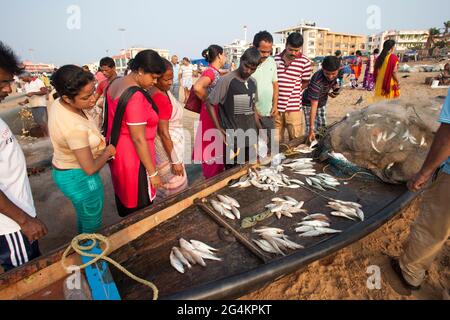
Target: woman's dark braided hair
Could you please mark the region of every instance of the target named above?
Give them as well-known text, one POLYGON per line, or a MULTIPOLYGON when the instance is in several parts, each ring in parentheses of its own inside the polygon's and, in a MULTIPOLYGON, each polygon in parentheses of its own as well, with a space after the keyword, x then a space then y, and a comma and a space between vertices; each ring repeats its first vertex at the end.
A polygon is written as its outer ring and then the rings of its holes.
POLYGON ((51 83, 57 92, 59 97, 66 96, 72 100, 76 97, 85 86, 94 80, 93 74, 84 70, 80 67, 75 65, 65 65, 57 70, 51 77, 51 83))

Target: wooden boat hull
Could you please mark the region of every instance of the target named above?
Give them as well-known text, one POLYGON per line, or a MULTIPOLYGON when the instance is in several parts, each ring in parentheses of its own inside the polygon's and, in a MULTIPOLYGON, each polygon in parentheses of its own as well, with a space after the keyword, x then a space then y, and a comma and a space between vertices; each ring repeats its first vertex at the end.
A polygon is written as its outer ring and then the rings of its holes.
MULTIPOLYGON (((139 212, 102 232, 109 238, 112 249, 110 257, 138 276, 154 282, 160 290, 160 298, 165 299, 229 299, 239 297, 283 276, 299 270, 311 263, 328 256, 370 234, 391 219, 416 196, 401 186, 388 185, 378 182, 368 182, 355 179, 349 185, 341 187, 339 192, 325 192, 327 196, 346 201, 357 201, 363 204, 366 217, 365 222, 355 222, 332 217, 333 227, 345 231, 341 234, 308 239, 299 239, 292 228, 304 216, 296 215, 293 219, 272 217, 258 225, 283 228, 292 240, 305 246, 305 249, 290 252, 284 257, 268 256, 267 260, 263 261, 219 224, 212 219, 200 208, 194 204, 194 200, 206 197, 213 197, 216 192, 233 196, 239 201, 242 207, 241 213, 244 218, 264 211, 264 206, 268 204, 273 197, 288 195, 305 202, 305 207, 311 213, 330 213, 325 207, 327 201, 304 189, 281 189, 278 194, 268 191, 261 191, 254 188, 242 189, 229 189, 227 183, 246 174, 249 165, 226 172, 203 184, 194 186, 185 192, 151 208, 139 212), (184 274, 177 273, 168 262, 171 248, 178 245, 179 238, 199 240, 218 248, 222 262, 208 261, 206 269, 196 265, 184 274)), ((0 299, 8 299, 43 298, 45 293, 61 287, 60 283, 68 276, 59 263, 64 247, 47 256, 33 261, 22 267, 0 276, 0 299)), ((123 299, 151 299, 152 294, 151 290, 135 282, 113 268, 111 272, 123 299)), ((238 221, 230 222, 230 226, 251 242, 252 229, 241 229, 238 221)), ((79 264, 79 259, 73 255, 69 258, 73 264, 79 264)))

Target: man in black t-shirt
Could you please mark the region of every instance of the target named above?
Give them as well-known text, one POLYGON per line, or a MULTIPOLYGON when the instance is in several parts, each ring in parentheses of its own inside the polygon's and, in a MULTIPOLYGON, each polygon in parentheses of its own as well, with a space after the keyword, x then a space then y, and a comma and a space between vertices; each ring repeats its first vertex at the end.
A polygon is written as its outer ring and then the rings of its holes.
POLYGON ((238 69, 219 79, 218 83, 207 99, 207 108, 210 116, 214 123, 216 128, 220 131, 226 142, 225 164, 227 169, 239 164, 256 160, 256 149, 258 142, 258 131, 261 127, 255 108, 255 101, 257 86, 255 81, 249 77, 254 73, 261 62, 261 53, 255 48, 249 48, 243 55, 238 69), (219 116, 218 118, 214 110, 214 105, 219 105, 219 116))

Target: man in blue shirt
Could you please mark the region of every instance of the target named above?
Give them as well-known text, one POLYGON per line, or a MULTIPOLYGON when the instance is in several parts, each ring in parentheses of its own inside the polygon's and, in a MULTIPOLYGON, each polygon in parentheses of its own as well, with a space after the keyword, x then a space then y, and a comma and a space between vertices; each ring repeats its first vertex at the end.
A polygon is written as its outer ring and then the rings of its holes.
POLYGON ((424 192, 419 215, 411 228, 411 232, 410 237, 400 260, 392 259, 391 262, 393 268, 399 276, 405 286, 412 290, 418 290, 423 282, 427 271, 431 266, 434 260, 442 249, 450 235, 450 204, 449 200, 450 180, 450 89, 440 117, 441 126, 435 136, 433 144, 426 160, 420 172, 408 182, 408 187, 411 191, 416 192, 421 191, 432 178, 436 171, 441 169, 436 178, 429 188, 424 192))
POLYGON ((171 62, 173 66, 173 72, 174 76, 173 79, 173 83, 170 91, 171 91, 174 96, 178 101, 179 99, 180 84, 179 77, 179 67, 178 58, 175 54, 171 59, 171 62))

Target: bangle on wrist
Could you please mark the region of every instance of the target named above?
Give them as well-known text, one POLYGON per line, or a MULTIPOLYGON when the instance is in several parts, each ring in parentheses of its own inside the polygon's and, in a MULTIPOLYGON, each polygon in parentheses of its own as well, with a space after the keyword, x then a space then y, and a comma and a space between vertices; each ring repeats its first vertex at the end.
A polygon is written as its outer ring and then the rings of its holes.
POLYGON ((178 161, 174 162, 171 162, 172 165, 179 165, 183 163, 182 161, 178 161))
POLYGON ((149 178, 153 178, 157 176, 159 174, 158 171, 156 171, 151 175, 149 175, 149 178))

